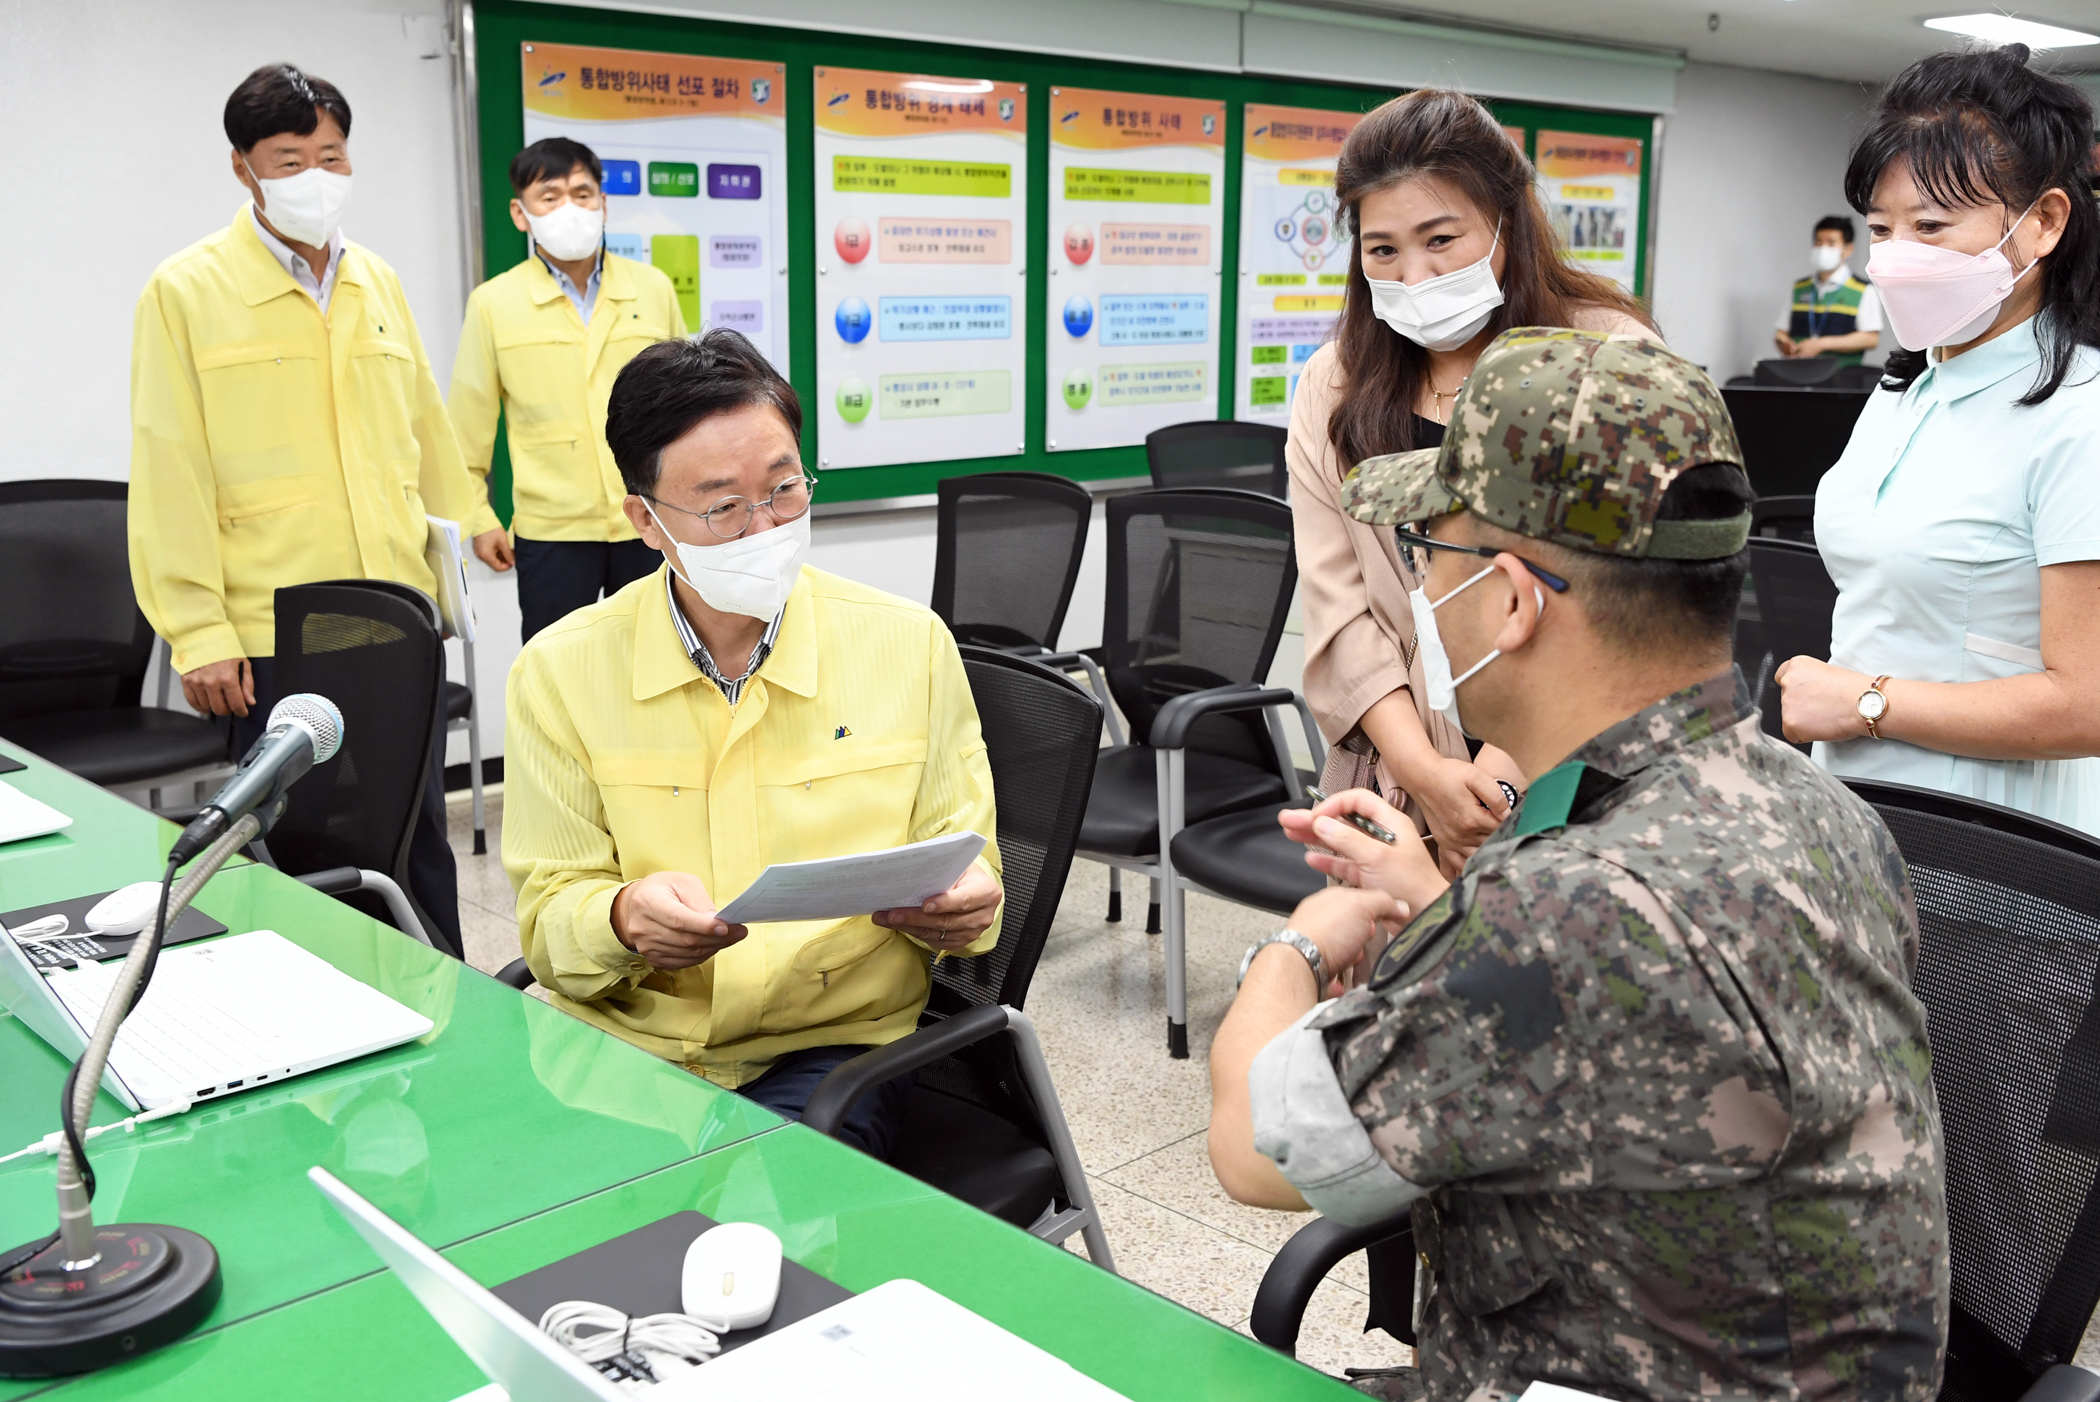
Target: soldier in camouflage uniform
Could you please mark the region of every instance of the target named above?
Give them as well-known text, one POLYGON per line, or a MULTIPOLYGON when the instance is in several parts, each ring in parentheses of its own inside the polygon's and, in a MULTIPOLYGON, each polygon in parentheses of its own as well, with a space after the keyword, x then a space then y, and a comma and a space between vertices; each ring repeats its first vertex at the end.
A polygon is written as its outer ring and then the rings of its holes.
POLYGON ((1361 519, 1429 534, 1427 594, 1444 604, 1418 642, 1461 641, 1468 575, 1506 585, 1454 665, 1558 645, 1551 670, 1494 662, 1460 688, 1468 725, 1518 759, 1532 780, 1523 800, 1449 888, 1396 812, 1360 790, 1285 819, 1292 835, 1332 850, 1313 863, 1360 887, 1316 894, 1281 932, 1250 949, 1240 995, 1214 1047, 1213 1164, 1234 1196, 1368 1224, 1408 1209, 1431 1274, 1415 1372, 1379 1383, 1391 1395, 1484 1400, 1545 1380, 1619 1399, 1933 1398, 1947 1331, 1948 1260, 1941 1152, 1922 1005, 1908 991, 1917 920, 1901 857, 1875 812, 1797 752, 1766 737, 1728 656, 1725 609, 1688 622, 1651 609, 1614 621, 1612 603, 1670 596, 1612 591, 1616 560, 1702 561, 1708 594, 1740 586, 1748 484, 1729 488, 1718 519, 1657 519, 1672 482, 1741 461, 1728 414, 1708 376, 1654 342, 1533 328, 1499 335, 1471 372, 1443 447, 1366 461, 1343 490, 1343 506, 1361 519), (1381 954, 1366 985, 1316 1006, 1393 900, 1419 913, 1381 954), (1602 733, 1541 739, 1561 717, 1609 703, 1602 733), (1333 819, 1346 811, 1374 818, 1399 835, 1388 847, 1333 819), (1624 677, 1665 677, 1674 657, 1679 679, 1628 701, 1624 677))

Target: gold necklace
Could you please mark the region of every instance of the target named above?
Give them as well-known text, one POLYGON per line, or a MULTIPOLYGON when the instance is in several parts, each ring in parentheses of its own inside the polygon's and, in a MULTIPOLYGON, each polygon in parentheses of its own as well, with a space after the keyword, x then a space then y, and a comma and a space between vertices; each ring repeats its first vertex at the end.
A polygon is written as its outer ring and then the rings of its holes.
MULTIPOLYGON (((1463 377, 1453 389, 1447 392, 1436 389, 1433 382, 1430 385, 1433 397, 1433 411, 1442 413, 1442 399, 1451 398, 1455 400, 1456 395, 1462 391, 1469 377, 1463 377)), ((1448 416, 1440 417, 1437 421, 1448 426, 1448 416)))

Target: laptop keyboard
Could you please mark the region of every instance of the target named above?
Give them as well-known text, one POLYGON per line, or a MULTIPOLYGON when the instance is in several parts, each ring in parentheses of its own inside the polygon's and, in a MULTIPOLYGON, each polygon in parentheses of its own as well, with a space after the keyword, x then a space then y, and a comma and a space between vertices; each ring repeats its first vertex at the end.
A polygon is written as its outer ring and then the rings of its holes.
MULTIPOLYGON (((163 961, 146 996, 121 1025, 112 1056, 127 1063, 136 1057, 170 1088, 195 1097, 202 1090, 216 1090, 228 1079, 281 1070, 283 1057, 275 1038, 244 1023, 234 1010, 210 996, 210 989, 186 976, 193 972, 183 963, 163 961)), ((122 963, 113 961, 54 974, 49 982, 65 1005, 91 1036, 122 963)))

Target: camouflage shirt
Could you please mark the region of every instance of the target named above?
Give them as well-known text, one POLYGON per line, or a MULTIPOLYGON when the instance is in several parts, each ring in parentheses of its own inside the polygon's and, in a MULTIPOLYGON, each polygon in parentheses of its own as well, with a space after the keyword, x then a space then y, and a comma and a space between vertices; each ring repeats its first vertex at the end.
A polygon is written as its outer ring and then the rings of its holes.
POLYGON ((1940 1138, 1923 1009, 1907 988, 1917 949, 1916 913, 1900 853, 1873 810, 1791 748, 1767 739, 1732 670, 1617 723, 1533 785, 1523 804, 1381 960, 1372 982, 1316 1015, 1344 1096, 1389 1168, 1428 1194, 1415 1202, 1416 1239, 1435 1271, 1419 1354, 1429 1397, 1457 1400, 1482 1388, 1515 1393, 1539 1378, 1616 1398, 1933 1398, 1948 1326, 1948 1251, 1940 1138))

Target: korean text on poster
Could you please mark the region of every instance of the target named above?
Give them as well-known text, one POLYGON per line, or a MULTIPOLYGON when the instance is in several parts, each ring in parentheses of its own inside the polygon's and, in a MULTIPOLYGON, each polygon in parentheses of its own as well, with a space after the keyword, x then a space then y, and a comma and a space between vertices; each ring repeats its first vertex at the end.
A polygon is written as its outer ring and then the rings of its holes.
POLYGON ((841 468, 1012 455, 1024 448, 1026 327, 1026 87, 984 80, 820 67, 815 72, 816 231, 819 466, 841 468))
POLYGON ((1249 103, 1244 110, 1244 122, 1235 418, 1287 425, 1299 378, 1307 361, 1329 337, 1342 308, 1350 259, 1349 240, 1334 197, 1334 171, 1343 143, 1361 115, 1249 103))
POLYGON ((1541 195, 1556 236, 1567 258, 1635 293, 1638 254, 1641 244, 1641 180, 1643 143, 1640 139, 1543 130, 1537 133, 1536 164, 1541 195))
POLYGON ((1152 429, 1216 416, 1223 225, 1225 106, 1220 102, 1069 88, 1051 89, 1048 348, 1047 447, 1059 451, 1140 444, 1152 429))
POLYGON ((589 146, 604 165, 607 252, 661 269, 673 282, 689 332, 724 326, 747 335, 784 374, 788 363, 785 165, 786 139, 782 64, 539 43, 522 44, 526 142, 564 135, 589 146))

